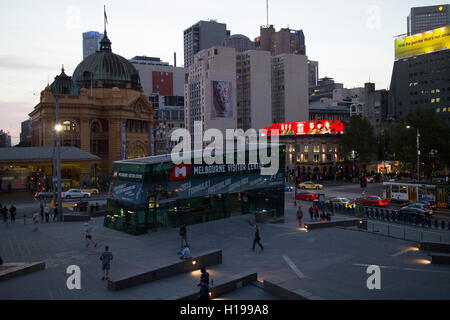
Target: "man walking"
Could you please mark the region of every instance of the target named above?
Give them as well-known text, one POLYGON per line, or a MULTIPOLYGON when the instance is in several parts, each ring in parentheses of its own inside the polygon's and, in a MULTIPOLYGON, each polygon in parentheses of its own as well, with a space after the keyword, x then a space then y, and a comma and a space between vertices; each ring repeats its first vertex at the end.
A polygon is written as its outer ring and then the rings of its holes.
POLYGON ((44 208, 42 202, 40 204, 40 210, 41 222, 44 223, 44 208))
POLYGON ((200 289, 199 300, 208 300, 210 299, 209 292, 209 287, 205 281, 206 280, 201 280, 200 285, 200 289))
POLYGON ((46 205, 43 210, 45 214, 47 224, 49 222, 50 210, 49 206, 47 205, 46 205))
POLYGON ((16 209, 14 205, 11 205, 10 210, 10 215, 11 223, 15 223, 16 209))
POLYGON ((297 216, 296 216, 297 218, 299 227, 303 226, 302 225, 303 213, 301 206, 300 205, 297 211, 297 216))
POLYGON ((318 206, 314 206, 314 217, 316 221, 319 220, 319 208, 318 206))
POLYGON ((53 220, 54 223, 56 219, 57 222, 58 213, 58 209, 55 205, 54 211, 53 220))
POLYGON ((206 270, 206 268, 202 267, 201 270, 200 284, 197 285, 200 286, 201 286, 201 282, 203 281, 209 286, 210 281, 209 280, 209 274, 206 270))
POLYGON ((110 263, 113 258, 113 256, 111 252, 109 251, 109 247, 107 246, 105 246, 105 250, 102 254, 100 258, 100 259, 102 262, 102 280, 108 280, 109 273, 110 267, 110 263))
POLYGON ((309 213, 311 221, 313 221, 314 217, 314 208, 311 206, 309 209, 309 213))
POLYGON ((91 231, 92 229, 87 222, 86 224, 85 222, 84 227, 85 233, 86 247, 90 246, 89 245, 89 241, 92 241, 90 242, 94 243, 94 247, 98 246, 97 245, 97 244, 94 240, 93 242, 91 231))
POLYGON ((255 225, 254 234, 254 239, 252 249, 253 252, 255 249, 255 245, 257 244, 261 247, 262 251, 264 251, 264 247, 263 246, 260 242, 261 238, 260 237, 259 230, 257 226, 258 225, 255 225))

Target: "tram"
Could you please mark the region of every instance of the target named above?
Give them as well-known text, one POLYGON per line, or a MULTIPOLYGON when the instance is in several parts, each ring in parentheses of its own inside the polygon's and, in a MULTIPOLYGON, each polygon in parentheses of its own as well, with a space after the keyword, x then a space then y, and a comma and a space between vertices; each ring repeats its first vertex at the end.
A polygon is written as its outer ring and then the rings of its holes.
POLYGON ((405 203, 415 201, 427 201, 436 203, 437 207, 444 208, 450 207, 450 185, 423 184, 396 182, 384 182, 384 197, 390 202, 396 202, 405 203))

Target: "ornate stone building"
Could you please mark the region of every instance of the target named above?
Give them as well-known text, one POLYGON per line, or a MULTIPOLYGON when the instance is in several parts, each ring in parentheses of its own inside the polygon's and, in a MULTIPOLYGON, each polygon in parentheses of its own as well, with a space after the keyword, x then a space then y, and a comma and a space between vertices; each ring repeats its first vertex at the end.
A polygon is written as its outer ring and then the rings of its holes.
POLYGON ((79 184, 90 184, 100 177, 107 179, 111 172, 113 162, 124 158, 128 159, 149 156, 152 148, 151 129, 153 125, 154 111, 148 96, 143 93, 138 72, 128 60, 112 52, 110 42, 105 31, 100 50, 84 59, 76 68, 72 77, 66 75, 63 68, 61 73, 50 86, 46 87, 41 93, 40 102, 30 114, 31 122, 32 146, 52 146, 54 142, 54 131, 56 115, 56 96, 59 102, 59 118, 63 128, 61 135, 61 146, 74 146, 98 156, 103 160, 100 167, 95 166, 88 172, 79 172, 79 184))

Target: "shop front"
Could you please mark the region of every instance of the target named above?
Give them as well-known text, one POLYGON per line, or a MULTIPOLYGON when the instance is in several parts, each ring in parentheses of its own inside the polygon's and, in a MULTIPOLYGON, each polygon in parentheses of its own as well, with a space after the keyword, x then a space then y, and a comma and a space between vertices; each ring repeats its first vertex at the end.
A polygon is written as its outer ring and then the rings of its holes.
POLYGON ((170 160, 170 155, 131 160, 118 161, 114 163, 110 190, 107 202, 108 215, 105 217, 104 226, 135 235, 155 231, 159 228, 173 228, 178 227, 182 224, 189 225, 237 216, 257 213, 264 210, 272 212, 275 217, 284 216, 284 146, 280 146, 280 163, 279 168, 273 176, 261 175, 261 169, 265 166, 260 163, 249 163, 247 156, 245 164, 235 165, 228 165, 186 164, 176 165, 170 160))

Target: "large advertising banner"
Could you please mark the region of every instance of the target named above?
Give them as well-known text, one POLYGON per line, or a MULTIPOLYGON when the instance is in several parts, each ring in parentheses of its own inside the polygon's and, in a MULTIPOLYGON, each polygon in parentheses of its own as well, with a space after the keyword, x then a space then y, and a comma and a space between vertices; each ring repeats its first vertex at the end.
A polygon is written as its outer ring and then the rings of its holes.
POLYGON ((420 33, 405 37, 395 40, 395 55, 396 59, 400 59, 419 55, 447 49, 450 49, 450 26, 446 26, 426 32, 420 33))
POLYGON ((225 81, 212 81, 212 99, 213 101, 211 111, 211 119, 213 120, 217 118, 232 118, 232 83, 225 81))
POLYGON ((308 135, 334 135, 343 134, 344 126, 341 121, 319 120, 321 121, 312 121, 294 122, 286 123, 272 124, 271 127, 265 127, 262 131, 262 136, 273 136, 274 134, 271 130, 278 130, 278 135, 283 136, 308 135))

